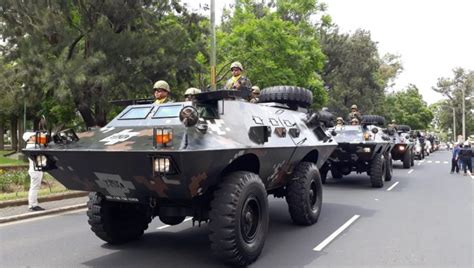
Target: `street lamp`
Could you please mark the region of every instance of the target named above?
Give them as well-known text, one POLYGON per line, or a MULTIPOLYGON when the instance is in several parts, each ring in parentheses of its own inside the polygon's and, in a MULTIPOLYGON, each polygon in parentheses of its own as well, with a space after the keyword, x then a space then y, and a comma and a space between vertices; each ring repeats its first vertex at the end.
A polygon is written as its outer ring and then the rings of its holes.
POLYGON ((26 84, 23 83, 21 87, 22 89, 23 97, 24 101, 23 114, 23 132, 27 131, 26 130, 26 98, 27 100, 26 95, 26 86, 27 88, 26 84))

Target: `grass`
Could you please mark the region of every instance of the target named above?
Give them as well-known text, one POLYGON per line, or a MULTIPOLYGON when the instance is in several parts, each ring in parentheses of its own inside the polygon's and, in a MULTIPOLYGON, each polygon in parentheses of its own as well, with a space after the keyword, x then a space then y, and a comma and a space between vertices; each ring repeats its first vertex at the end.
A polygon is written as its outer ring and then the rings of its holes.
POLYGON ((17 160, 6 157, 4 157, 4 155, 12 152, 13 151, 0 151, 0 166, 5 165, 21 165, 26 164, 28 163, 20 160, 17 160))
MULTIPOLYGON (((27 171, 6 171, 0 170, 0 201, 12 200, 26 198, 28 195, 29 183, 30 179, 27 171)), ((48 174, 44 173, 41 187, 38 193, 38 196, 44 196, 56 193, 59 193, 68 191, 65 187, 48 174)))

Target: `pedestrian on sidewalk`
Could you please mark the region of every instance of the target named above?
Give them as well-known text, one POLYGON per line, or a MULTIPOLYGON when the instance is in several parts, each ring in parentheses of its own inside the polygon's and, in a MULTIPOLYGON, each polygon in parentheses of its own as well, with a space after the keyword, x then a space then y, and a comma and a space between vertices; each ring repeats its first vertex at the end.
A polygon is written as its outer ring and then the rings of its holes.
MULTIPOLYGON (((43 172, 41 171, 35 170, 33 159, 29 158, 29 168, 28 172, 30 177, 30 186, 28 196, 28 203, 29 211, 41 211, 45 209, 38 205, 38 201, 37 197, 39 189, 40 189, 41 183, 43 176, 43 172)), ((24 132, 23 139, 26 143, 26 147, 27 149, 35 147, 36 136, 36 132, 24 132)))
POLYGON ((458 144, 455 144, 453 149, 452 151, 451 168, 451 172, 449 173, 453 174, 455 170, 457 172, 455 173, 459 173, 459 167, 458 163, 459 157, 460 148, 458 144))
POLYGON ((472 162, 473 152, 470 144, 469 141, 466 141, 461 151, 460 152, 460 156, 461 160, 463 163, 464 176, 471 175, 472 173, 472 162), (466 171, 469 170, 469 172, 466 171))

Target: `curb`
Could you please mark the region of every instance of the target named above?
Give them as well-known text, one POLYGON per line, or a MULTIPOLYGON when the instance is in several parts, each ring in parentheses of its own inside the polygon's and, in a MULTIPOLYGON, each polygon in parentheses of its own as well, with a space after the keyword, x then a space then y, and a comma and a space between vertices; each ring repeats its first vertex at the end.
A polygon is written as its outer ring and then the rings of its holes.
POLYGON ((0 224, 15 221, 32 218, 48 215, 63 212, 75 210, 84 208, 88 207, 86 203, 83 204, 75 205, 64 207, 48 210, 37 212, 32 212, 18 215, 0 218, 0 224))
MULTIPOLYGON (((41 202, 45 202, 54 201, 72 198, 87 196, 89 192, 76 191, 72 191, 74 192, 69 192, 63 193, 53 194, 46 196, 38 197, 38 201, 41 202)), ((5 201, 1 201, 0 204, 0 208, 11 207, 16 206, 27 205, 28 201, 27 197, 22 199, 5 201)))

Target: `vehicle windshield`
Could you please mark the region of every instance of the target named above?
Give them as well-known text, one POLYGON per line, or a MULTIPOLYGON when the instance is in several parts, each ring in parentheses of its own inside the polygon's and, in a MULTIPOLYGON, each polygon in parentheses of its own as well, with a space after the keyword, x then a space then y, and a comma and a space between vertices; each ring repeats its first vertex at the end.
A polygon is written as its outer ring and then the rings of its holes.
POLYGON ((363 140, 363 132, 361 127, 359 126, 343 126, 345 127, 335 129, 336 133, 338 133, 336 137, 334 138, 338 141, 359 141, 363 140))
POLYGON ((153 107, 149 106, 145 107, 133 107, 131 108, 122 115, 119 119, 119 120, 138 119, 145 119, 151 111, 153 107))
POLYGON ((166 106, 160 106, 153 116, 153 118, 167 118, 178 117, 179 113, 183 106, 184 105, 168 105, 166 106))

